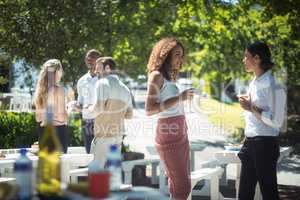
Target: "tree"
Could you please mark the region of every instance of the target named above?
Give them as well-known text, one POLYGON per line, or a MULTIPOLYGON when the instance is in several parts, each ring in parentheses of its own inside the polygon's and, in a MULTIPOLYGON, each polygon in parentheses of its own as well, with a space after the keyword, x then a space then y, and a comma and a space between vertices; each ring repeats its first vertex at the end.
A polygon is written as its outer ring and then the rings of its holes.
POLYGON ((76 79, 78 74, 84 72, 83 61, 83 55, 88 48, 102 48, 98 41, 100 41, 102 30, 96 30, 100 27, 103 27, 101 20, 97 20, 99 17, 94 1, 85 1, 75 2, 71 0, 61 1, 56 0, 52 1, 26 0, 22 1, 12 0, 5 0, 0 3, 1 16, 0 23, 0 35, 1 47, 7 52, 15 58, 24 58, 27 63, 39 68, 44 61, 51 58, 57 58, 62 60, 68 80, 76 79))
POLYGON ((9 88, 10 70, 11 58, 7 54, 0 50, 0 93, 3 92, 9 92, 9 88))
POLYGON ((169 22, 175 21, 176 8, 181 4, 172 3, 174 1, 161 1, 157 0, 147 1, 108 0, 104 1, 100 1, 89 0, 77 2, 70 0, 61 1, 55 0, 51 1, 33 0, 2 0, 0 3, 1 16, 4 16, 0 20, 0 37, 1 47, 7 52, 15 58, 22 58, 31 66, 39 68, 43 62, 51 58, 57 58, 61 60, 64 66, 66 81, 76 82, 80 76, 86 71, 83 60, 85 52, 92 47, 101 50, 104 55, 110 55, 114 57, 121 68, 131 75, 136 75, 140 73, 145 73, 146 65, 152 43, 162 36, 172 34, 167 31, 171 29, 169 22))
POLYGON ((260 5, 255 1, 250 1, 242 0, 235 3, 227 3, 223 1, 209 1, 200 0, 196 1, 186 1, 187 3, 179 9, 180 17, 175 24, 177 25, 177 30, 182 33, 183 37, 190 38, 189 48, 193 49, 192 53, 189 58, 191 68, 198 77, 205 75, 217 88, 214 95, 219 99, 222 86, 227 84, 233 78, 246 76, 242 62, 244 52, 246 45, 256 40, 261 40, 265 41, 270 45, 277 72, 286 68, 289 74, 287 82, 288 86, 299 85, 299 60, 297 59, 299 56, 299 20, 294 20, 299 18, 299 4, 290 3, 289 5, 282 8, 275 1, 259 1, 260 5))
POLYGON ((146 73, 146 66, 150 52, 155 42, 166 36, 176 36, 185 44, 187 55, 187 63, 183 69, 191 72, 197 77, 204 76, 217 86, 216 97, 220 98, 220 88, 236 77, 246 77, 243 67, 242 60, 246 45, 255 40, 264 40, 271 45, 274 60, 279 69, 287 68, 289 73, 288 85, 299 85, 299 44, 299 5, 289 1, 284 5, 276 0, 269 1, 263 0, 258 1, 246 0, 235 1, 227 3, 221 0, 150 0, 146 1, 112 0, 89 0, 77 2, 70 0, 59 1, 25 0, 0 0, 0 13, 2 17, 0 21, 0 47, 14 58, 24 59, 28 64, 29 68, 34 67, 39 68, 44 61, 54 57, 62 60, 64 67, 66 81, 76 82, 81 75, 86 71, 83 60, 85 52, 91 48, 96 48, 102 51, 104 55, 109 55, 115 58, 120 69, 132 76, 146 73))

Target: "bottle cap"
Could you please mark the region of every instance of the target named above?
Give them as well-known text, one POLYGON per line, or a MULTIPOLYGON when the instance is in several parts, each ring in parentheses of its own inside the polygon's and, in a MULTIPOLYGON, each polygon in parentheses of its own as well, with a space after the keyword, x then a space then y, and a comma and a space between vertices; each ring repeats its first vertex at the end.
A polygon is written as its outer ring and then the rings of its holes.
POLYGON ((20 153, 22 156, 25 156, 27 152, 27 149, 25 148, 21 148, 20 153))
POLYGON ((118 149, 117 145, 111 145, 110 148, 111 153, 112 152, 116 152, 118 149))

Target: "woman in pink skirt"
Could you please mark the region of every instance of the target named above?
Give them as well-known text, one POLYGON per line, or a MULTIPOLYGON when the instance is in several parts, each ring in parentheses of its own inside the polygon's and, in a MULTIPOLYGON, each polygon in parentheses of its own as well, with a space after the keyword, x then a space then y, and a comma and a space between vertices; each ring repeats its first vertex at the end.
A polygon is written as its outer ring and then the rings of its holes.
POLYGON ((149 73, 148 82, 148 87, 146 103, 146 112, 148 116, 156 114, 158 115, 158 124, 156 130, 155 145, 161 159, 164 163, 169 181, 168 181, 171 198, 178 200, 186 200, 191 190, 189 156, 189 143, 187 133, 187 128, 184 111, 183 102, 184 101, 192 97, 193 93, 192 89, 186 90, 180 93, 176 83, 177 76, 182 66, 184 57, 184 47, 176 38, 164 38, 155 45, 150 56, 147 68, 149 73))

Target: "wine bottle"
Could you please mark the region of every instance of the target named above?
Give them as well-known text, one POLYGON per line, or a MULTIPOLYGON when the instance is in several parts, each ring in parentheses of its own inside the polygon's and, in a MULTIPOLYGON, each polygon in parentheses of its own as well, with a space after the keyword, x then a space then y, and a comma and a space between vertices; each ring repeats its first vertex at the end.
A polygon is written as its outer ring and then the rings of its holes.
POLYGON ((51 196, 61 195, 61 163, 60 159, 61 151, 61 145, 57 136, 55 129, 53 125, 53 116, 52 107, 48 105, 47 108, 47 123, 44 129, 44 132, 42 136, 41 141, 39 145, 39 150, 38 154, 39 158, 38 162, 37 179, 37 191, 40 195, 51 196))

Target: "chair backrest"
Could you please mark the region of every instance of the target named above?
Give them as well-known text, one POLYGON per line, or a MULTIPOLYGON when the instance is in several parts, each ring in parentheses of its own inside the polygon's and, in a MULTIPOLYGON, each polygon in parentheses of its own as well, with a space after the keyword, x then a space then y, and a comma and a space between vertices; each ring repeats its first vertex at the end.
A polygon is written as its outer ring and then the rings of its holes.
POLYGON ((16 149, 18 148, 14 149, 0 149, 0 154, 15 154, 20 153, 20 149, 16 149))
POLYGON ((75 146, 71 147, 68 147, 68 149, 67 153, 70 154, 85 154, 86 152, 86 151, 85 147, 81 146, 75 146))
POLYGON ((12 92, 12 97, 10 101, 10 105, 9 108, 11 111, 22 112, 30 112, 32 109, 32 99, 30 94, 28 93, 20 93, 14 92, 13 94, 12 92))

